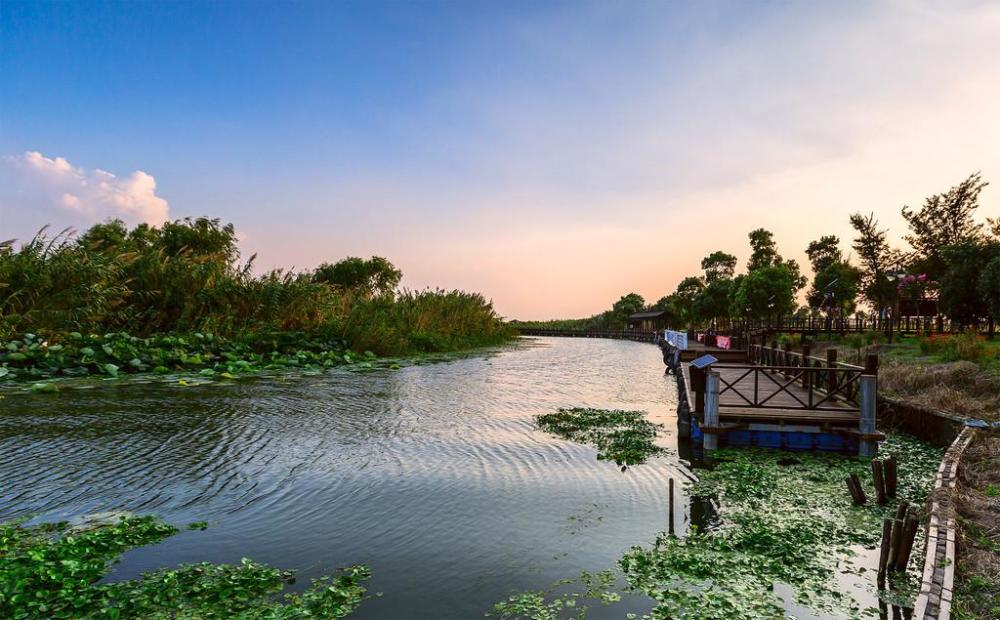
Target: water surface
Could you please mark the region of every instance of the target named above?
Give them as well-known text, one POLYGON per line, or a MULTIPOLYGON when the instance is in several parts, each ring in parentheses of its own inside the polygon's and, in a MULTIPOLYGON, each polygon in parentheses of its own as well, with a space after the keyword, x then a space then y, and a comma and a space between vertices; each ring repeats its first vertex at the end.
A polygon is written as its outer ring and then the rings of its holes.
MULTIPOLYGON (((357 618, 477 618, 514 590, 544 588, 557 580, 611 567, 631 545, 650 543, 667 524, 667 479, 682 481, 692 475, 676 456, 676 385, 664 376, 658 349, 647 344, 611 340, 543 338, 486 356, 439 364, 363 373, 336 370, 312 377, 245 380, 184 388, 160 384, 110 384, 94 390, 67 390, 55 395, 12 394, 0 402, 0 520, 32 514, 48 520, 116 509, 158 514, 174 524, 205 520, 211 525, 205 532, 185 532, 158 545, 128 552, 113 577, 130 578, 145 570, 195 561, 234 562, 243 557, 298 571, 300 588, 311 578, 357 562, 367 564, 374 574, 369 590, 385 594, 362 604, 357 618), (640 409, 665 428, 660 441, 668 453, 622 473, 613 463, 596 461, 594 449, 555 438, 536 429, 533 416, 567 406, 640 409)), ((647 598, 627 596, 622 604, 592 610, 590 618, 610 618, 651 609, 647 598)), ((678 504, 676 519, 683 524, 684 507, 678 504)))

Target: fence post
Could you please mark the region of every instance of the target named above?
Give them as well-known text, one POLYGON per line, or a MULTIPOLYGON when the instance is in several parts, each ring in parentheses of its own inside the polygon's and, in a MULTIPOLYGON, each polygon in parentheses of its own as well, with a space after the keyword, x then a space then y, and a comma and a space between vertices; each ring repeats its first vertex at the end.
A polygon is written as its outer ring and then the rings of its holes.
POLYGON ((859 443, 859 456, 872 458, 875 453, 876 442, 869 437, 876 432, 876 418, 877 396, 876 392, 877 380, 876 376, 871 374, 863 374, 860 378, 860 420, 859 429, 861 436, 859 443))
POLYGON ((706 451, 709 451, 718 449, 718 437, 717 432, 719 424, 719 390, 720 376, 718 372, 709 370, 705 373, 706 381, 705 408, 703 419, 706 428, 703 435, 703 446, 706 451))
POLYGON ((838 350, 835 348, 830 348, 826 350, 827 364, 829 370, 827 374, 827 390, 829 394, 833 394, 836 388, 837 382, 837 364, 838 350))
POLYGON ((879 362, 879 358, 878 354, 867 354, 865 361, 865 374, 876 375, 878 370, 879 362))
POLYGON ((811 362, 810 358, 811 350, 811 346, 807 343, 802 343, 802 365, 805 369, 802 379, 802 385, 811 393, 812 389, 811 382, 811 362))

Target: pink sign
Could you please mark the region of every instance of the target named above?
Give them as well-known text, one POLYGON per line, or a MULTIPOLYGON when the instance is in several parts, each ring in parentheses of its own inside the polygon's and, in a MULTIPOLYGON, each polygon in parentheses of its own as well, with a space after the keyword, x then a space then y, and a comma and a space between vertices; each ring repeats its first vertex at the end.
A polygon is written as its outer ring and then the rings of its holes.
POLYGON ((716 346, 721 349, 728 350, 731 348, 731 337, 727 336, 716 336, 716 346))
POLYGON ((703 333, 697 333, 696 337, 698 342, 704 342, 705 334, 703 333))

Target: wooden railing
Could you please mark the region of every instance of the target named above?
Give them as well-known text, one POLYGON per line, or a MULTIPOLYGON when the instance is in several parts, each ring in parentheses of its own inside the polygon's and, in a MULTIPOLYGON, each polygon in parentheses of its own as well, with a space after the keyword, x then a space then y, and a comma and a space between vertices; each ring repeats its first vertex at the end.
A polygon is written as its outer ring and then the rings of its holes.
POLYGON ((714 370, 737 371, 739 376, 720 372, 720 397, 729 392, 738 398, 737 402, 719 402, 721 410, 729 407, 769 409, 799 409, 815 411, 858 411, 857 399, 863 368, 833 368, 802 366, 761 366, 713 365, 714 370), (772 402, 782 394, 786 395, 794 402, 772 402), (753 381, 752 390, 744 382, 745 378, 753 381))
POLYGON ((956 333, 966 329, 972 329, 984 334, 994 334, 995 324, 990 320, 984 320, 972 325, 965 325, 953 322, 942 316, 935 317, 897 317, 886 319, 877 317, 861 318, 777 317, 766 320, 747 320, 734 322, 729 330, 735 333, 773 332, 816 332, 841 333, 870 331, 917 334, 937 334, 956 333))
POLYGON ((583 330, 561 329, 522 328, 518 330, 521 335, 567 337, 596 338, 603 338, 629 340, 644 342, 656 342, 662 331, 624 330, 583 330))
POLYGON ((813 402, 813 391, 819 391, 828 395, 818 402, 827 402, 831 396, 845 403, 855 403, 858 396, 858 378, 863 374, 877 375, 878 366, 878 355, 867 355, 865 367, 838 361, 838 351, 835 347, 827 349, 823 357, 810 355, 810 345, 803 345, 801 351, 793 351, 789 345, 782 347, 753 344, 748 347, 748 361, 755 366, 791 378, 792 382, 798 381, 809 393, 809 403, 813 402))

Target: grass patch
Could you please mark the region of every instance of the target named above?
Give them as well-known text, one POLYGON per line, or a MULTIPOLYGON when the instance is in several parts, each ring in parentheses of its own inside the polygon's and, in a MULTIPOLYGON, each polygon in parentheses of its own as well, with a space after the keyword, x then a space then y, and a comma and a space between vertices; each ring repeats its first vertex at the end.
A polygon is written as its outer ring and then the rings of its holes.
POLYGON ((612 460, 624 470, 629 466, 645 463, 648 458, 664 451, 654 444, 659 426, 648 421, 644 411, 609 410, 585 408, 562 408, 554 413, 536 416, 537 425, 543 430, 568 440, 593 446, 598 450, 598 460, 612 460))
POLYGON ((953 614, 956 620, 986 620, 1000 617, 1000 524, 1000 462, 1000 437, 981 434, 965 451, 960 467, 958 491, 959 533, 953 614))
POLYGON ((120 555, 130 548, 157 543, 179 530, 152 517, 122 516, 117 522, 98 525, 80 532, 63 523, 24 527, 18 523, 0 524, 0 617, 21 619, 36 618, 140 618, 167 619, 237 618, 244 619, 342 618, 355 610, 365 597, 364 581, 371 575, 362 565, 346 569, 337 577, 319 579, 303 594, 286 594, 283 601, 274 599, 294 574, 244 559, 235 565, 202 563, 148 572, 140 579, 109 583, 97 583, 120 555))

